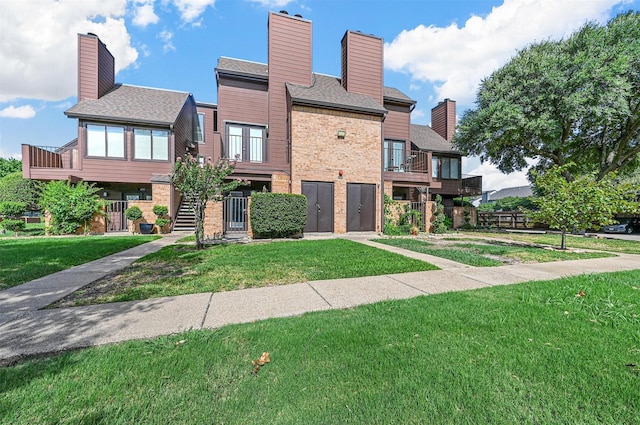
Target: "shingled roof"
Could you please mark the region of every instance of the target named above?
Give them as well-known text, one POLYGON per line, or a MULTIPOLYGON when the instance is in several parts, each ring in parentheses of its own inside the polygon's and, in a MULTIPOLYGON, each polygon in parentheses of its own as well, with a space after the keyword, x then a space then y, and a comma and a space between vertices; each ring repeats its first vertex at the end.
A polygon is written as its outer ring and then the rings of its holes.
POLYGON ((158 125, 170 125, 175 123, 190 94, 189 93, 117 84, 112 90, 97 100, 83 100, 64 112, 68 117, 86 119, 92 119, 158 125))
POLYGON ((386 100, 413 105, 416 104, 416 101, 410 98, 399 90, 395 88, 391 87, 386 87, 386 85, 383 89, 383 94, 384 100, 386 100))
POLYGON ((460 152, 448 141, 441 136, 430 127, 425 125, 421 125, 411 124, 411 140, 413 144, 421 150, 444 153, 460 154, 460 152))
POLYGON ((224 57, 220 57, 218 60, 218 64, 216 70, 219 73, 223 73, 243 77, 257 78, 263 80, 268 80, 268 65, 260 63, 249 61, 224 57))
POLYGON ((310 87, 287 83, 286 86, 293 103, 311 106, 319 106, 342 110, 368 113, 376 115, 383 115, 387 113, 386 109, 371 97, 359 94, 347 92, 342 86, 339 78, 320 74, 313 73, 313 83, 310 87))

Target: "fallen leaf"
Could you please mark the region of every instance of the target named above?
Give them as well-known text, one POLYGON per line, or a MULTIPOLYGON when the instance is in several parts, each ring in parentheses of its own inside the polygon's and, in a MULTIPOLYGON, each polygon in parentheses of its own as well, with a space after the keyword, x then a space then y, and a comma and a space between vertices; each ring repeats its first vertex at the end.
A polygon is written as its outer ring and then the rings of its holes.
POLYGON ((583 298, 587 295, 583 292, 585 291, 580 290, 575 296, 578 297, 583 298))
POLYGON ((266 363, 270 363, 270 356, 269 352, 263 352, 260 358, 256 360, 252 360, 252 364, 254 368, 252 372, 256 376, 261 367, 265 365, 266 363))
POLYGON ((184 344, 187 341, 185 340, 179 340, 181 341, 177 341, 175 344, 176 346, 184 344))

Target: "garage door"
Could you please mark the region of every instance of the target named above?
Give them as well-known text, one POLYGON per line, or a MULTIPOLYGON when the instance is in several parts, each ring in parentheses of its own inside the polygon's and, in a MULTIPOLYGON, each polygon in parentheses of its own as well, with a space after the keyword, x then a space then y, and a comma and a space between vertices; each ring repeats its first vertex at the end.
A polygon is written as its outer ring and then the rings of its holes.
POLYGON ((333 203, 334 197, 333 183, 327 182, 302 182, 302 192, 307 198, 307 222, 303 232, 333 232, 334 214, 334 207, 333 203))
POLYGON ((347 185, 347 231, 375 231, 375 196, 376 192, 374 184, 353 184, 351 183, 347 185))

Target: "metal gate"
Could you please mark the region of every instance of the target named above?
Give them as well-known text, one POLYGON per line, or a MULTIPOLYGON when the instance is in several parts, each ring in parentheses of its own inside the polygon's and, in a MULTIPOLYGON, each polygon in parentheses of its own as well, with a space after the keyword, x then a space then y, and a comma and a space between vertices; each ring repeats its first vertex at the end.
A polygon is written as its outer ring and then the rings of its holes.
POLYGON ((243 196, 236 196, 232 195, 224 199, 223 204, 223 216, 225 225, 224 228, 225 234, 232 233, 246 233, 248 229, 247 210, 248 212, 248 198, 243 196))
POLYGON ((128 231, 128 221, 126 218, 125 213, 128 206, 128 201, 107 201, 106 210, 107 228, 107 232, 121 232, 128 231))

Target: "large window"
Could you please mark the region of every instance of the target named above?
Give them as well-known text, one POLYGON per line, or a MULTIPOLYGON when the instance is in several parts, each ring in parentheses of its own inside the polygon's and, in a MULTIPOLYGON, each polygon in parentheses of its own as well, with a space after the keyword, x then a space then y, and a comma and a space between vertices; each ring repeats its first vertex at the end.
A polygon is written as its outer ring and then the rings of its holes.
POLYGON ((433 156, 432 159, 432 176, 437 179, 460 179, 460 158, 439 157, 433 156))
POLYGON ((384 170, 391 171, 405 171, 405 159, 406 155, 405 148, 405 141, 384 140, 384 170))
POLYGON ((201 144, 205 143, 205 114, 201 113, 197 113, 197 125, 195 129, 195 136, 194 138, 196 142, 201 144))
POLYGON ((229 124, 227 127, 227 157, 232 160, 256 162, 266 162, 266 145, 265 130, 263 127, 229 124))
POLYGON ((134 129, 134 158, 137 159, 167 161, 168 159, 169 146, 168 139, 168 131, 164 130, 134 129))
POLYGON ((87 124, 87 156, 94 157, 121 158, 125 158, 124 128, 101 125, 87 124))

